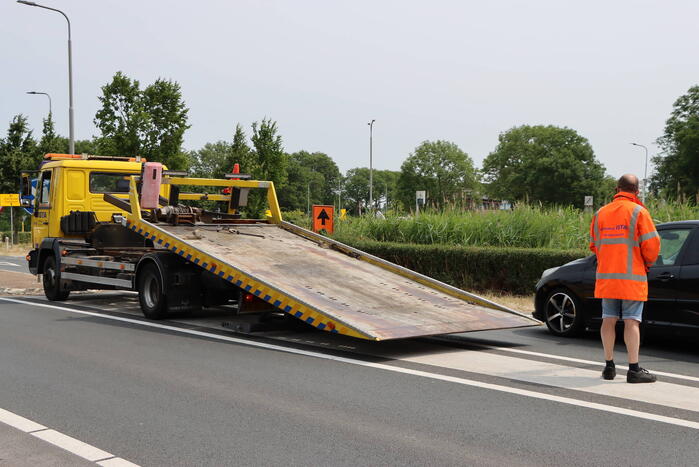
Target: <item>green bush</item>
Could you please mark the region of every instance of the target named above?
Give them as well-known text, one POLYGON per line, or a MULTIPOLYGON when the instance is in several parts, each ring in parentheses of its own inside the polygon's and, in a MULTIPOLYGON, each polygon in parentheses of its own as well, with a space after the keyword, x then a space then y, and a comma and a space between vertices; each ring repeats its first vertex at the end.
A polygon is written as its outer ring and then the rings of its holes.
POLYGON ((283 220, 304 228, 309 229, 311 228, 311 223, 310 218, 305 212, 298 210, 291 211, 282 212, 282 218, 283 220))
POLYGON ((467 291, 490 291, 517 294, 533 294, 535 285, 545 269, 561 265, 586 255, 585 250, 565 250, 518 248, 478 247, 468 247, 449 245, 428 245, 380 242, 336 237, 337 240, 368 253, 379 257, 467 291))
MULTIPOLYGON (((31 232, 15 232, 14 241, 16 243, 31 243, 31 232)), ((0 241, 4 243, 6 237, 10 238, 10 231, 0 232, 0 241)))

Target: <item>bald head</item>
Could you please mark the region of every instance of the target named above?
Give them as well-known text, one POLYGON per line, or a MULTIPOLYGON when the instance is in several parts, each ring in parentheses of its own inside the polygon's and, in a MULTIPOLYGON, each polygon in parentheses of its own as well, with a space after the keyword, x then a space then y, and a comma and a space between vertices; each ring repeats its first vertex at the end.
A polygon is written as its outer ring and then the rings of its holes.
POLYGON ((635 175, 631 174, 623 174, 619 179, 617 183, 617 187, 618 191, 621 191, 633 193, 638 193, 639 189, 639 180, 635 175))

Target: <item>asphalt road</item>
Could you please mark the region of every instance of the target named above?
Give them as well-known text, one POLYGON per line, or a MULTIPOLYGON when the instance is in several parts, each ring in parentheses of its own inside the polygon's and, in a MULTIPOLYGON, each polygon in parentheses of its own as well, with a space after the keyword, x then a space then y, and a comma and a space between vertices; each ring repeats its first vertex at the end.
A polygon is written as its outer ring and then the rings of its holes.
POLYGON ((4 256, 0 255, 0 270, 4 270, 8 271, 29 273, 27 262, 23 257, 11 256, 4 256))
MULTIPOLYGON (((58 305, 39 298, 0 299, 0 407, 30 419, 140 465, 569 465, 695 465, 699 456, 699 352, 693 342, 654 341, 642 350, 642 365, 666 373, 656 385, 628 385, 622 375, 610 383, 599 379, 601 348, 594 334, 578 339, 556 339, 540 328, 475 333, 445 338, 371 343, 304 329, 275 329, 244 335, 230 331, 231 319, 223 310, 191 318, 154 323, 139 316, 134 294, 87 294, 58 305)), ((625 355, 619 346, 617 364, 623 364, 625 355)))

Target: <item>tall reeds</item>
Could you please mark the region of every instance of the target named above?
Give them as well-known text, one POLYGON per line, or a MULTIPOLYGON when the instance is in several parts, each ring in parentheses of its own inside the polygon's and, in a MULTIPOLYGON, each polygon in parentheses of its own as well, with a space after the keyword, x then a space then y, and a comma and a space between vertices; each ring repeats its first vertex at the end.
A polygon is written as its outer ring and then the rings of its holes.
MULTIPOLYGON (((538 248, 587 250, 589 238, 589 227, 592 215, 571 207, 544 207, 532 205, 519 205, 512 210, 424 212, 416 216, 389 215, 384 219, 366 216, 349 218, 336 224, 336 236, 391 242, 422 244, 447 244, 451 245, 538 248)), ((648 209, 657 223, 699 218, 699 208, 685 203, 668 203, 660 201, 648 202, 648 209)))

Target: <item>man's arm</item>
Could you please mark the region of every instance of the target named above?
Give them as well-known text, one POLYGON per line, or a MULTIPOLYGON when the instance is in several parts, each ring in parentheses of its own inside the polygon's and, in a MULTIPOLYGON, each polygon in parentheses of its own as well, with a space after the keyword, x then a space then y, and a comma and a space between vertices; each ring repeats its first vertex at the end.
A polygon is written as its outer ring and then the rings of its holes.
POLYGON ((597 214, 593 215, 592 221, 590 225, 590 234, 589 249, 595 254, 597 254, 596 241, 598 240, 595 235, 595 229, 594 227, 596 223, 597 219, 597 214))
POLYGON ((660 238, 650 215, 647 210, 643 209, 640 214, 637 226, 637 241, 638 241, 643 259, 647 268, 654 264, 658 256, 660 249, 660 238))

